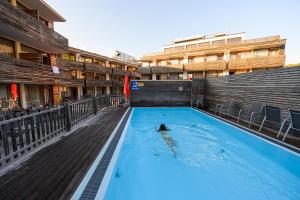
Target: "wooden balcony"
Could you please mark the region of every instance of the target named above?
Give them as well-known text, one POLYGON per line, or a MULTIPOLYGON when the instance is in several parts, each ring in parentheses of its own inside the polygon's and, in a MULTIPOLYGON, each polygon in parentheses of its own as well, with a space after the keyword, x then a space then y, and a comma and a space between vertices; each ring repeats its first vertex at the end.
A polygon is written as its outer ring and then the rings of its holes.
POLYGON ((59 66, 65 67, 71 70, 76 70, 83 71, 84 67, 84 63, 80 62, 66 60, 61 58, 57 58, 57 66, 61 67, 59 66))
POLYGON ((86 87, 103 86, 101 87, 108 86, 112 86, 113 82, 112 80, 98 80, 86 79, 86 85, 85 83, 86 87))
POLYGON ((112 83, 113 86, 117 86, 122 87, 123 85, 123 81, 119 80, 113 80, 112 83))
POLYGON ((122 70, 117 68, 113 68, 113 75, 123 76, 128 75, 129 77, 130 73, 129 71, 122 70))
POLYGON ((7 1, 2 0, 0 4, 0 34, 9 38, 16 41, 19 41, 24 44, 40 50, 47 53, 60 53, 66 51, 68 48, 68 40, 64 37, 53 30, 49 28, 44 24, 38 20, 21 10, 11 4, 7 1))
POLYGON ((84 70, 88 72, 102 73, 104 74, 108 73, 110 74, 112 73, 112 69, 108 67, 101 66, 96 64, 90 63, 84 63, 84 70))
POLYGON ((167 66, 172 68, 181 69, 182 70, 184 65, 182 64, 167 64, 167 66))
POLYGON ((281 56, 274 56, 262 57, 258 57, 239 59, 233 59, 229 61, 229 69, 248 69, 253 68, 251 69, 260 68, 273 68, 280 67, 284 66, 285 62, 285 56, 283 55, 279 55, 281 56))
POLYGON ((141 76, 140 74, 136 72, 132 72, 123 70, 116 68, 106 67, 99 65, 91 63, 86 63, 75 61, 71 61, 59 58, 57 58, 57 66, 67 68, 65 69, 72 70, 77 70, 90 73, 110 74, 121 76, 123 76, 128 75, 129 77, 140 78, 141 76))
POLYGON ((72 80, 70 70, 63 67, 59 67, 59 74, 54 74, 51 66, 32 62, 19 59, 9 58, 11 57, 0 56, 0 82, 5 83, 16 83, 39 84, 45 84, 50 85, 54 84, 73 85, 83 85, 83 80, 72 80))
POLYGON ((201 71, 218 70, 224 70, 226 67, 226 61, 222 60, 218 61, 214 61, 206 62, 196 63, 186 64, 184 65, 184 69, 187 71, 201 71))

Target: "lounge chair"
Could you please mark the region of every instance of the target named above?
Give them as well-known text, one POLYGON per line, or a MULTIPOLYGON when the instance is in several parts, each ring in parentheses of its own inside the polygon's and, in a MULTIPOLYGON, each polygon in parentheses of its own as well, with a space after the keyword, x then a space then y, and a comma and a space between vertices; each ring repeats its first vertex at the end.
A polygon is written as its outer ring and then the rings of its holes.
POLYGON ((219 109, 219 115, 220 117, 222 113, 224 114, 228 114, 233 100, 231 99, 225 99, 225 101, 221 104, 217 104, 215 108, 215 114, 216 116, 219 109))
POLYGON ((265 115, 262 122, 260 127, 259 132, 261 132, 263 126, 266 121, 271 122, 276 124, 280 124, 281 126, 279 130, 279 134, 280 133, 282 129, 284 124, 285 124, 286 120, 282 121, 282 119, 281 108, 272 106, 265 105, 265 115))
POLYGON ((250 127, 254 116, 259 116, 261 114, 264 107, 264 104, 259 102, 252 102, 249 108, 245 109, 243 109, 239 110, 238 118, 237 122, 239 123, 241 118, 243 117, 241 116, 246 116, 246 118, 249 122, 249 129, 250 127))
POLYGON ((192 108, 195 102, 196 104, 196 106, 198 109, 200 104, 202 109, 203 109, 203 95, 197 95, 196 98, 192 98, 191 101, 191 106, 192 108))
MULTIPOLYGON (((300 131, 300 111, 292 110, 290 110, 290 118, 291 122, 286 131, 282 140, 283 141, 284 141, 288 134, 291 128, 292 129, 293 129, 297 131, 300 131)), ((279 136, 281 132, 281 131, 280 131, 277 136, 278 138, 279 136)), ((282 130, 282 129, 284 125, 284 124, 283 122, 281 129, 282 130)))

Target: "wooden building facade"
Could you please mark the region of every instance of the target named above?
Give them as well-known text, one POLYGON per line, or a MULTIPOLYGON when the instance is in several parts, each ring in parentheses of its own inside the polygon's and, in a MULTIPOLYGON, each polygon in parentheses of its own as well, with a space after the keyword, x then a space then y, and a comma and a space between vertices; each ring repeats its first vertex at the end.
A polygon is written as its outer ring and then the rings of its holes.
POLYGON ((260 70, 267 70, 273 68, 279 68, 284 66, 285 62, 285 48, 286 40, 281 38, 280 36, 274 36, 245 40, 245 33, 239 33, 235 34, 219 33, 221 34, 207 35, 201 35, 188 38, 176 39, 173 43, 164 46, 162 52, 147 54, 142 57, 141 60, 142 67, 149 67, 161 66, 181 69, 183 72, 183 79, 209 77, 214 77, 232 74, 237 74, 250 72, 260 70))
POLYGON ((69 47, 67 39, 54 30, 54 22, 63 22, 66 20, 42 0, 4 0, 0 2, 0 110, 18 107, 26 108, 31 106, 36 107, 47 105, 55 105, 60 103, 65 96, 71 99, 79 99, 84 96, 117 93, 121 93, 123 76, 127 75, 132 77, 139 78, 139 74, 135 72, 137 65, 123 61, 95 54, 74 48, 69 47))

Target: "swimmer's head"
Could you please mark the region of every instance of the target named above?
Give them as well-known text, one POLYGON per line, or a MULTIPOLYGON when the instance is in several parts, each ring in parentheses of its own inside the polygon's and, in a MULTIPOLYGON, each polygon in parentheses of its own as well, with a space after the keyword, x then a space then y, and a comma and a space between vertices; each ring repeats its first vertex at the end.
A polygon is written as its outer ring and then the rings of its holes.
POLYGON ((160 126, 158 131, 167 131, 168 130, 165 124, 162 123, 160 126))

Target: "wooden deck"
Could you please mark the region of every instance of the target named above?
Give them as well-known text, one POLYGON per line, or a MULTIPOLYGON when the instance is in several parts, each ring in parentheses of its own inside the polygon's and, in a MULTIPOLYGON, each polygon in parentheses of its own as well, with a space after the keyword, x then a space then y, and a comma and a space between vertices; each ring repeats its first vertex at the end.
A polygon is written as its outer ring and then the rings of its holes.
POLYGON ((11 199, 15 200, 20 199, 69 199, 76 188, 80 183, 85 174, 102 148, 123 115, 126 109, 116 108, 108 112, 103 115, 98 117, 96 121, 88 126, 80 128, 73 133, 69 135, 57 142, 41 150, 35 154, 20 167, 17 169, 9 172, 0 177, 0 199, 11 199))

